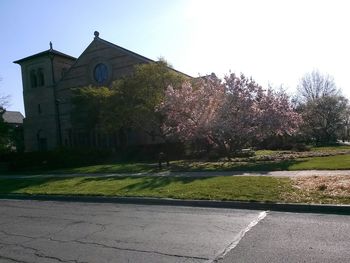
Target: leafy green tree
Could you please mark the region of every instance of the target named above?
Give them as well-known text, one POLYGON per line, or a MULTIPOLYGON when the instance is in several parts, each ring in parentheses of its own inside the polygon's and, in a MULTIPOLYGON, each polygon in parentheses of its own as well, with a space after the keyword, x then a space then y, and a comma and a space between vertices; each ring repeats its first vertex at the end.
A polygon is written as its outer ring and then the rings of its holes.
POLYGON ((73 94, 72 100, 73 104, 73 108, 72 115, 73 122, 76 126, 76 128, 91 129, 95 129, 100 122, 101 124, 101 119, 104 115, 104 111, 107 109, 106 105, 109 99, 114 93, 110 88, 106 87, 101 87, 97 88, 92 86, 85 87, 72 90, 73 94))
POLYGON ((157 109, 164 100, 165 92, 168 86, 180 87, 183 81, 189 77, 172 69, 170 65, 163 58, 160 61, 146 64, 142 64, 135 66, 133 74, 122 78, 112 83, 111 87, 87 87, 73 90, 73 100, 74 108, 72 113, 75 119, 80 123, 84 123, 87 128, 100 128, 107 132, 119 132, 128 128, 134 128, 138 130, 142 130, 152 136, 157 136, 165 138, 160 127, 164 117, 157 109))

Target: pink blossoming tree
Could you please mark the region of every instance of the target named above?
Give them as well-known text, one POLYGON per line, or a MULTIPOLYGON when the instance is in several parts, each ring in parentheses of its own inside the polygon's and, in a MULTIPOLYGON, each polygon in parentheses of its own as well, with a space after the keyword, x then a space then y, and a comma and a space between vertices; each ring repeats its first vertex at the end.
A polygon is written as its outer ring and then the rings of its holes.
POLYGON ((272 136, 289 134, 290 135, 296 132, 301 121, 300 117, 293 109, 287 95, 283 92, 276 92, 271 89, 266 91, 253 80, 251 78, 247 78, 242 74, 238 76, 234 74, 230 74, 222 81, 215 77, 215 75, 203 78, 193 84, 189 82, 185 82, 180 89, 175 89, 171 87, 167 89, 164 102, 160 106, 158 110, 163 113, 164 119, 162 128, 165 134, 179 138, 184 141, 192 141, 198 139, 204 139, 209 143, 218 147, 228 156, 246 147, 252 146, 253 142, 258 142, 272 136))

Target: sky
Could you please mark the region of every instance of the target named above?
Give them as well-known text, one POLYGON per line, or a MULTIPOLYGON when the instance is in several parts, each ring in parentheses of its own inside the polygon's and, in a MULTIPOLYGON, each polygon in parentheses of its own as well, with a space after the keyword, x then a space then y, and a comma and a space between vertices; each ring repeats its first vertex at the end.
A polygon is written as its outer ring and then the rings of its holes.
POLYGON ((178 70, 193 76, 215 73, 221 77, 230 72, 241 73, 251 77, 264 87, 271 85, 278 88, 281 84, 292 95, 303 74, 316 70, 333 76, 337 86, 342 89, 344 95, 350 98, 350 27, 350 2, 345 0, 241 0, 124 0, 66 0, 54 1, 32 0, 0 0, 0 95, 10 95, 10 104, 7 109, 24 112, 20 66, 12 62, 14 61, 47 50, 51 40, 54 49, 75 57, 79 56, 93 39, 95 30, 99 31, 101 38, 152 59, 163 57, 178 70))

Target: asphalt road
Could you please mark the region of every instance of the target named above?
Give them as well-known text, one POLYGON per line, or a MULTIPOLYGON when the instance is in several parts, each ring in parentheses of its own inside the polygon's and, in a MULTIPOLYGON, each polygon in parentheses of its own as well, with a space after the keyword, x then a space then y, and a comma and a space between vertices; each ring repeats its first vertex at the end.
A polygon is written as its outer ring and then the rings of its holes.
POLYGON ((264 212, 251 210, 200 208, 165 206, 152 206, 109 204, 37 201, 0 200, 0 262, 50 263, 65 262, 81 263, 86 262, 100 263, 107 262, 253 262, 350 262, 350 216, 264 212))
POLYGON ((334 263, 346 263, 350 262, 350 216, 311 214, 281 213, 270 213, 251 230, 245 236, 234 249, 230 251, 220 263, 239 262, 257 262, 262 263, 279 262, 298 263, 302 262, 313 263, 331 262, 334 263))

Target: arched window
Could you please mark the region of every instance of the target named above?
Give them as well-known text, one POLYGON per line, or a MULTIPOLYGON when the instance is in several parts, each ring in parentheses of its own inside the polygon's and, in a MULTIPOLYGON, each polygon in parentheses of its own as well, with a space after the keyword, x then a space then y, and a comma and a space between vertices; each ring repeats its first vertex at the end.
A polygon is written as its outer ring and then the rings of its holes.
POLYGON ((31 88, 34 88, 38 86, 37 76, 36 75, 35 70, 31 70, 30 73, 30 78, 31 88))
POLYGON ((41 68, 39 68, 37 72, 39 73, 37 73, 38 77, 38 86, 44 86, 45 82, 44 84, 44 76, 43 69, 41 68))

